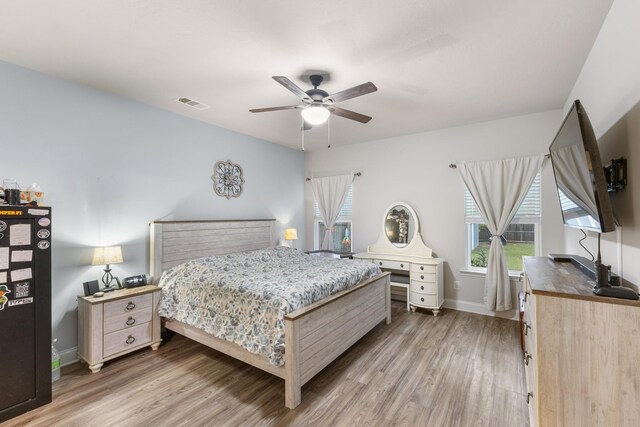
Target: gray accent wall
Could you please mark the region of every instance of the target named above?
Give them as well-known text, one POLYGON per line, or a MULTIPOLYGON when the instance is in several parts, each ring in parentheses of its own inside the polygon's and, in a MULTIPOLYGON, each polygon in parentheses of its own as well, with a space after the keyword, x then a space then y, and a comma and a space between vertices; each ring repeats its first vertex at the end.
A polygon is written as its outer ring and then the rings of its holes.
MULTIPOLYGON (((637 22, 640 15, 640 2, 632 0, 615 0, 566 103, 564 111, 568 111, 573 100, 580 99, 592 123, 604 165, 609 164, 612 158, 626 157, 628 162, 628 185, 625 190, 611 194, 613 211, 621 226, 614 232, 602 234, 602 262, 612 265, 612 271, 624 278, 628 285, 638 291, 640 286, 640 199, 640 84, 640 57, 637 53, 637 48, 640 43, 640 27, 637 22)), ((578 230, 567 229, 565 235, 567 250, 585 256, 589 255, 577 244, 582 235, 578 230)), ((585 243, 594 254, 597 250, 597 235, 591 232, 585 243)))
POLYGON ((77 341, 76 296, 82 293, 82 282, 101 278, 102 267, 90 266, 93 246, 122 245, 125 263, 112 266, 114 275, 121 278, 149 272, 149 222, 153 220, 276 218, 278 237, 283 237, 284 228, 295 227, 299 230, 297 247, 304 248, 304 153, 158 109, 136 102, 0 61, 0 178, 15 178, 24 189, 36 181, 45 192, 45 204, 53 208, 53 264, 52 303, 53 337, 58 339, 58 348, 72 358, 77 341), (214 162, 230 160, 243 167, 245 183, 241 197, 228 200, 214 194, 211 178, 214 162))

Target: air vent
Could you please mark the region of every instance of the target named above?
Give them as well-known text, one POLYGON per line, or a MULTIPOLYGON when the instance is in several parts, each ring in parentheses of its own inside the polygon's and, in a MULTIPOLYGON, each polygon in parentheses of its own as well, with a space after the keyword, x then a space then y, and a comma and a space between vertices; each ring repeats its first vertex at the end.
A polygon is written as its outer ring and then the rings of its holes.
POLYGON ((185 97, 184 97, 177 99, 177 101, 184 104, 199 110, 202 110, 210 108, 208 105, 199 102, 185 97))

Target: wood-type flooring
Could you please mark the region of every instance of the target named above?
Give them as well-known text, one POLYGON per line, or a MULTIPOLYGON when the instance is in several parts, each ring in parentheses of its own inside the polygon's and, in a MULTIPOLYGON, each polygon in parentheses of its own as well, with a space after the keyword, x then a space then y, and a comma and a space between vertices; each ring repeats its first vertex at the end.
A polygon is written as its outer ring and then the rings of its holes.
POLYGON ((225 426, 248 425, 282 426, 297 425, 340 426, 510 426, 528 426, 528 411, 517 322, 445 309, 437 318, 426 312, 406 313, 404 303, 393 302, 392 323, 379 325, 310 381, 302 388, 302 402, 294 411, 284 407, 284 381, 176 334, 155 352, 148 348, 106 363, 100 373, 92 374, 86 365, 79 363, 63 368, 61 379, 55 383, 53 403, 8 421, 2 426, 225 426))

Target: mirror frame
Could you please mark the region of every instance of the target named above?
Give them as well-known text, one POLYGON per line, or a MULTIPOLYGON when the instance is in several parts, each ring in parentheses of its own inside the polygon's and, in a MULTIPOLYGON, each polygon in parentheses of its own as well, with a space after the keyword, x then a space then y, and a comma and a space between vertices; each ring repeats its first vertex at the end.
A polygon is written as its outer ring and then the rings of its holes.
POLYGON ((384 212, 382 222, 382 233, 385 237, 388 243, 393 246, 397 248, 404 248, 412 245, 419 236, 419 231, 420 227, 419 220, 417 216, 415 211, 406 202, 397 201, 390 205, 384 212), (401 206, 407 209, 413 218, 415 224, 413 233, 408 240, 408 243, 404 244, 398 244, 391 242, 387 236, 386 231, 386 219, 391 209, 398 206, 401 206))

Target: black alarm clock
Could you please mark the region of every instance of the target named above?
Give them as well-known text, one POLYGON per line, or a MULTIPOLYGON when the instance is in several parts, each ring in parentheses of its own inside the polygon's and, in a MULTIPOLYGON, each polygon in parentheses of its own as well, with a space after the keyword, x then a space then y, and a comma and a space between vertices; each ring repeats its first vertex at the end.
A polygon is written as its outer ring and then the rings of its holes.
POLYGON ((142 275, 133 276, 125 278, 123 282, 123 286, 126 288, 132 288, 146 285, 148 282, 148 276, 144 274, 142 275))

